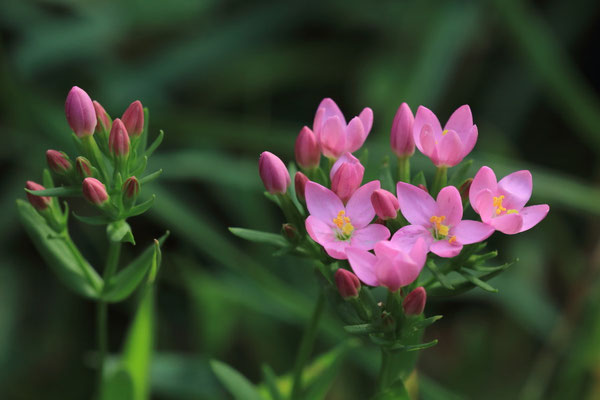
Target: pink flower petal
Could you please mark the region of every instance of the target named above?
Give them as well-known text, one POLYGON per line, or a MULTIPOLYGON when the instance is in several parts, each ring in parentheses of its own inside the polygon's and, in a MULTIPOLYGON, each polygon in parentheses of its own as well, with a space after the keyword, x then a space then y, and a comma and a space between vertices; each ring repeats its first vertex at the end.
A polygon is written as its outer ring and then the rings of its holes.
POLYGON ((522 170, 510 174, 501 179, 498 183, 498 188, 500 193, 506 196, 503 202, 503 206, 508 209, 515 209, 519 212, 521 210, 530 198, 532 193, 532 174, 527 170, 522 170))
POLYGON ((465 155, 462 143, 458 135, 455 131, 451 130, 441 137, 437 146, 438 161, 433 163, 434 165, 452 167, 461 162, 465 155))
POLYGON ((373 112, 371 108, 367 107, 365 107, 358 116, 362 122, 365 133, 365 137, 368 135, 372 128, 373 120, 373 112))
POLYGON ((438 163, 439 158, 438 155, 437 142, 433 128, 427 124, 423 126, 423 127, 419 136, 420 138, 419 142, 415 142, 419 150, 425 155, 431 159, 434 164, 438 163))
POLYGON ((503 233, 508 234, 515 234, 520 232, 523 224, 523 217, 519 214, 506 214, 499 217, 493 218, 488 223, 493 226, 497 230, 503 233))
POLYGON ((309 216, 305 222, 305 226, 310 237, 316 242, 323 246, 328 243, 333 242, 336 240, 335 234, 332 226, 329 225, 323 221, 314 216, 309 216))
POLYGON ((333 226, 333 219, 337 217, 339 211, 345 210, 344 206, 342 202, 335 193, 319 184, 311 181, 306 183, 305 190, 305 197, 309 213, 323 222, 333 226))
POLYGON ((346 241, 339 241, 337 240, 332 242, 328 242, 323 246, 327 254, 331 257, 335 259, 342 260, 347 259, 346 250, 350 245, 350 243, 346 241))
POLYGON ((443 223, 452 227, 456 225, 461 221, 463 213, 462 200, 459 191, 453 186, 445 186, 439 193, 436 200, 439 216, 445 216, 445 220, 443 223))
POLYGON ((429 246, 433 241, 430 231, 421 225, 407 225, 398 230, 393 236, 390 241, 394 247, 406 253, 410 253, 414 248, 418 240, 423 238, 424 248, 428 251, 429 246))
POLYGON ((492 196, 496 193, 497 189, 497 182, 496 177, 492 169, 486 166, 484 166, 478 171, 473 180, 469 192, 469 197, 472 208, 477 212, 479 212, 478 209, 477 199, 481 191, 485 190, 489 190, 492 196))
POLYGON ((345 128, 340 119, 336 116, 329 118, 326 120, 320 133, 320 143, 323 154, 327 157, 334 158, 338 158, 343 154, 346 145, 345 128))
POLYGON ((458 242, 464 245, 480 242, 486 239, 494 232, 494 228, 487 224, 481 222, 469 220, 462 220, 457 226, 450 230, 450 236, 455 235, 458 242))
POLYGON ((353 226, 357 229, 367 226, 373 219, 375 215, 375 211, 370 200, 373 192, 380 188, 380 181, 371 181, 357 189, 348 201, 346 208, 346 214, 350 219, 353 226))
POLYGON ((412 249, 409 253, 410 258, 414 261, 415 265, 419 267, 419 274, 426 261, 429 250, 430 243, 429 243, 431 236, 424 237, 419 237, 416 242, 412 249))
POLYGON ((369 250, 373 249, 378 242, 387 240, 390 236, 390 232, 387 227, 380 224, 371 224, 361 229, 355 230, 352 235, 350 243, 352 247, 361 248, 359 249, 369 250))
POLYGON ((457 242, 451 243, 447 240, 440 240, 433 243, 430 247, 430 251, 439 256, 445 258, 451 258, 456 256, 462 251, 463 245, 457 242))
POLYGON ((493 195, 491 191, 486 189, 487 190, 480 191, 477 197, 472 205, 475 210, 479 213, 483 222, 488 223, 495 215, 495 208, 493 204, 493 195))
POLYGON ((415 142, 419 150, 423 152, 421 145, 421 135, 422 129, 424 125, 430 125, 434 134, 434 138, 438 134, 442 132, 441 125, 438 119, 432 111, 423 106, 419 106, 416 113, 413 128, 413 134, 415 142))
POLYGON ((471 129, 473 125, 473 120, 471 110, 468 105, 463 105, 453 112, 449 119, 444 128, 446 130, 453 130, 457 132, 462 139, 462 135, 468 133, 471 129))
POLYGON ((318 108, 316 113, 315 116, 313 124, 313 132, 317 141, 317 143, 320 143, 320 139, 322 128, 324 124, 326 117, 325 119, 326 109, 324 108, 318 108))
POLYGON ((465 156, 469 154, 473 149, 476 143, 478 136, 478 130, 476 125, 473 125, 473 126, 470 131, 469 131, 464 135, 460 135, 463 146, 463 156, 465 156))
MULTIPOLYGON (((333 165, 330 171, 330 180, 333 180, 333 178, 340 167, 343 163, 349 163, 355 165, 361 165, 360 160, 348 152, 344 152, 337 160, 333 165)), ((362 169, 364 175, 364 166, 362 169)))
POLYGON ((363 144, 365 140, 368 132, 364 129, 362 121, 359 117, 354 117, 347 126, 346 131, 346 150, 349 152, 353 152, 358 150, 363 144))
MULTIPOLYGON (((324 98, 321 102, 317 108, 317 110, 324 109, 324 113, 322 119, 323 117, 321 124, 331 117, 338 117, 343 124, 346 125, 346 121, 343 114, 337 104, 330 98, 324 98)), ((315 121, 315 127, 317 122, 315 121)))
POLYGON ((346 254, 351 267, 354 272, 361 281, 366 284, 372 286, 378 286, 379 284, 377 277, 376 277, 374 269, 376 261, 376 256, 369 252, 358 248, 348 247, 346 250, 346 254))
POLYGON ((418 187, 402 182, 398 182, 397 187, 397 193, 401 211, 405 218, 413 225, 420 225, 428 227, 431 225, 430 218, 437 213, 437 205, 434 199, 426 192, 418 187))
POLYGON ((520 232, 522 232, 532 228, 543 219, 545 218, 549 211, 549 205, 543 204, 539 205, 530 206, 523 208, 519 213, 523 219, 523 223, 520 232))

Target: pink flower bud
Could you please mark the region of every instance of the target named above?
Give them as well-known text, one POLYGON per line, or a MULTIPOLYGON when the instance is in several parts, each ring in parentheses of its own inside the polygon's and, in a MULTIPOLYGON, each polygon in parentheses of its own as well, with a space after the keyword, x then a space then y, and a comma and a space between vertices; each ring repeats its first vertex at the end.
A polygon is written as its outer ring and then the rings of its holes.
POLYGON ((109 148, 112 154, 118 157, 123 157, 128 155, 129 151, 130 140, 124 123, 118 118, 113 121, 112 127, 110 131, 109 138, 109 148))
POLYGON ((364 174, 364 168, 356 157, 349 153, 346 153, 340 157, 333 166, 330 172, 331 184, 331 188, 345 204, 355 191, 360 187, 364 174))
POLYGON ((65 105, 65 112, 66 118, 71 128, 78 137, 88 136, 93 134, 97 123, 96 115, 93 104, 91 99, 85 91, 75 85, 68 94, 65 105))
POLYGON ((372 193, 371 198, 371 202, 376 213, 378 217, 383 220, 392 219, 396 218, 399 207, 399 203, 397 198, 391 193, 385 190, 381 189, 377 189, 372 193))
POLYGON ((132 136, 138 136, 142 133, 144 125, 144 112, 142 104, 138 99, 132 103, 130 105, 123 114, 121 118, 126 128, 126 131, 132 136))
POLYGON ((140 189, 140 184, 138 180, 135 176, 133 176, 129 178, 124 182, 122 189, 124 197, 130 199, 135 199, 139 195, 140 189))
POLYGON ((98 180, 94 178, 88 177, 83 180, 82 189, 84 197, 91 203, 95 205, 101 205, 108 200, 108 194, 105 187, 103 183, 98 180))
POLYGON ((391 143, 391 148, 398 157, 406 157, 414 154, 415 148, 413 133, 414 116, 410 108, 406 103, 402 103, 398 109, 393 122, 390 139, 391 143))
POLYGON ((68 158, 65 154, 59 151, 53 150, 47 150, 46 155, 47 163, 50 169, 57 174, 64 175, 69 172, 72 168, 72 164, 68 158))
POLYGON ((109 115, 100 103, 94 100, 93 103, 94 108, 97 120, 97 123, 95 132, 97 133, 99 130, 104 129, 105 131, 109 131, 111 126, 111 119, 109 115))
POLYGON ((75 162, 76 168, 78 174, 82 179, 93 176, 93 173, 90 161, 87 158, 80 156, 78 157, 77 157, 75 162))
POLYGON ((418 187, 427 193, 429 193, 427 188, 426 186, 422 184, 418 184, 417 187, 418 187))
POLYGON ((338 290, 343 299, 347 299, 352 298, 356 298, 361 287, 360 281, 357 276, 353 273, 347 270, 340 268, 335 273, 334 277, 336 284, 338 290))
POLYGON ((302 201, 305 201, 305 188, 306 184, 309 180, 306 175, 299 171, 297 172, 296 172, 294 181, 295 185, 295 189, 297 198, 302 201))
POLYGON ((283 162, 276 156, 272 153, 265 151, 260 155, 259 162, 259 174, 267 191, 272 194, 285 194, 290 183, 292 182, 288 171, 283 162))
POLYGON ((403 302, 403 308, 406 315, 420 315, 424 310, 427 296, 424 287, 417 287, 406 296, 403 302))
MULTIPOLYGON (((26 192, 26 197, 27 195, 28 200, 31 204, 36 210, 41 211, 47 209, 51 201, 51 197, 41 196, 37 196, 26 192)), ((39 184, 32 181, 26 181, 26 189, 37 191, 38 190, 45 190, 45 187, 39 184)))
POLYGON ((293 242, 298 240, 299 238, 299 233, 297 229, 292 224, 286 223, 282 225, 282 231, 285 236, 291 241, 293 242))
POLYGON ((463 202, 469 199, 469 194, 471 185, 473 181, 473 178, 468 178, 459 188, 459 192, 461 196, 461 199, 463 202))
POLYGON ((320 161, 320 149, 316 138, 312 130, 305 126, 304 125, 298 136, 295 145, 295 157, 298 164, 303 168, 309 169, 318 166, 320 161))

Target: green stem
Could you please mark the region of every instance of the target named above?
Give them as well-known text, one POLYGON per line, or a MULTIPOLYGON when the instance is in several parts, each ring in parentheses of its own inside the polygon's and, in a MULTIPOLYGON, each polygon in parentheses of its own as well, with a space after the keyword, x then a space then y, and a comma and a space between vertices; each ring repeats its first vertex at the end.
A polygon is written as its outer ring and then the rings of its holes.
POLYGON ((447 167, 443 166, 437 168, 436 172, 430 193, 432 197, 436 198, 440 190, 447 185, 447 167))
POLYGON ((313 347, 317 332, 318 325, 324 309, 324 301, 325 299, 323 293, 320 293, 316 303, 314 307, 312 315, 304 332, 297 355, 293 373, 293 382, 291 399, 296 400, 301 399, 302 391, 302 376, 305 364, 308 362, 313 347))
MULTIPOLYGON (((98 334, 97 332, 98 344, 98 389, 97 393, 101 396, 102 385, 105 360, 108 349, 108 337, 107 308, 107 303, 100 297, 98 301, 97 324, 98 334)), ((107 258, 103 276, 104 285, 103 292, 107 286, 118 265, 121 247, 121 242, 109 241, 109 246, 107 258)))
POLYGON ((390 386, 394 379, 391 366, 392 366, 392 354, 388 350, 381 348, 381 365, 378 380, 378 392, 383 392, 386 388, 390 386))
POLYGON ((407 157, 399 157, 398 160, 398 180, 403 182, 410 183, 410 157, 406 156, 407 157))
POLYGON ((98 170, 100 174, 102 181, 107 185, 109 177, 106 170, 106 165, 105 165, 103 156, 92 134, 88 136, 85 136, 81 139, 85 153, 88 157, 92 163, 98 170))

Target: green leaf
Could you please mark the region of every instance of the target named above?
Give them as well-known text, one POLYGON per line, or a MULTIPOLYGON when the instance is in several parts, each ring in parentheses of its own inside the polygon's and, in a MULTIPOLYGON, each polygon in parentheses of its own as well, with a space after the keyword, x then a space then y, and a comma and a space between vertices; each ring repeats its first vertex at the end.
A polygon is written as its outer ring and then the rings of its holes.
POLYGON ((124 220, 120 220, 111 223, 107 225, 107 235, 110 241, 117 242, 127 242, 131 243, 135 245, 135 241, 132 233, 130 225, 124 220))
POLYGON ((425 328, 431 325, 437 321, 443 318, 443 316, 441 315, 436 315, 438 316, 434 316, 420 320, 417 321, 411 324, 411 328, 415 330, 420 330, 425 328))
POLYGON ((445 275, 440 272, 435 263, 433 260, 429 260, 426 264, 427 267, 443 287, 447 289, 452 290, 454 289, 453 285, 451 284, 449 280, 445 275))
POLYGON ((382 188, 391 192, 395 194, 395 187, 393 178, 391 172, 389 158, 387 155, 383 160, 380 168, 379 175, 381 183, 382 188))
POLYGON ((303 399, 310 400, 320 400, 325 398, 333 382, 339 373, 341 364, 350 347, 357 345, 355 341, 348 341, 343 343, 324 354, 319 356, 316 360, 307 367, 303 372, 305 389, 303 399))
POLYGON ((29 193, 38 196, 47 196, 51 197, 56 196, 62 196, 66 197, 71 196, 82 196, 82 190, 80 186, 70 187, 64 187, 60 186, 62 187, 51 188, 43 190, 36 190, 24 189, 29 193))
POLYGON ((487 283, 481 280, 471 273, 467 271, 463 270, 458 272, 460 273, 460 274, 468 280, 468 281, 486 291, 493 293, 497 293, 499 291, 498 290, 487 283))
POLYGON ((367 165, 368 163, 369 155, 368 148, 364 148, 364 149, 358 157, 359 160, 362 165, 367 165))
POLYGON ((119 368, 111 374, 103 377, 103 380, 100 399, 103 400, 130 400, 134 399, 134 390, 132 378, 129 372, 123 368, 119 368))
POLYGON ((230 227, 229 231, 235 235, 243 239, 258 243, 263 243, 273 245, 279 247, 285 247, 289 246, 289 242, 285 238, 278 234, 247 229, 242 228, 230 227))
MULTIPOLYGON (((441 297, 452 296, 460 294, 477 287, 473 282, 465 277, 451 280, 451 283, 454 287, 453 291, 443 287, 437 282, 430 286, 427 290, 428 296, 437 297, 441 297)), ((485 273, 475 277, 480 281, 487 281, 491 279, 507 269, 514 264, 516 261, 509 262, 499 267, 495 267, 491 272, 485 273)))
POLYGON ((377 327, 372 324, 359 324, 357 325, 350 325, 344 326, 344 330, 349 333, 354 334, 365 334, 377 332, 380 330, 377 327))
POLYGON ((463 162, 459 164, 458 168, 455 168, 452 175, 448 181, 448 185, 450 185, 458 187, 468 178, 468 174, 470 169, 473 164, 473 160, 469 160, 463 162))
POLYGON ((264 382, 271 396, 272 400, 284 400, 283 396, 280 391, 278 387, 277 381, 277 377, 271 367, 267 364, 263 364, 261 369, 264 382))
POLYGON ((420 184, 424 185, 427 189, 427 184, 425 176, 423 172, 424 171, 419 171, 413 178, 411 182, 413 185, 417 186, 420 184))
POLYGON ((140 185, 149 183, 153 181, 159 177, 162 173, 163 171, 164 170, 160 169, 159 170, 152 173, 143 177, 139 180, 140 185))
POLYGON ((66 286, 80 295, 90 298, 98 298, 102 284, 102 279, 87 261, 83 257, 73 243, 68 235, 56 237, 56 233, 48 226, 46 222, 28 202, 17 200, 18 213, 21 221, 27 233, 46 263, 66 286))
POLYGON ((213 371, 219 380, 223 385, 236 400, 264 400, 260 395, 253 384, 237 371, 226 364, 216 360, 211 360, 210 364, 213 371))
MULTIPOLYGON (((159 254, 161 250, 154 244, 147 248, 134 260, 110 279, 102 295, 103 300, 110 302, 119 302, 129 297, 142 281, 144 277, 148 274, 150 282, 154 280, 153 277, 156 273, 155 271, 160 264, 159 254)), ((161 246, 169 235, 168 230, 157 242, 161 246)))
POLYGON ((105 225, 110 224, 111 220, 108 218, 104 216, 99 215, 97 216, 81 216, 73 212, 73 216, 78 220, 84 223, 92 225, 105 225))
POLYGON ((164 131, 160 130, 158 135, 156 139, 154 141, 148 148, 145 153, 146 158, 147 156, 149 159, 154 152, 158 147, 159 147, 162 142, 164 138, 164 131))
POLYGON ((394 381, 391 386, 375 396, 370 400, 410 400, 410 397, 406 389, 402 380, 398 379, 398 380, 394 381))
POLYGON ((137 216, 144 213, 152 207, 154 202, 157 196, 153 194, 151 198, 144 202, 135 206, 130 210, 126 213, 126 218, 137 216))

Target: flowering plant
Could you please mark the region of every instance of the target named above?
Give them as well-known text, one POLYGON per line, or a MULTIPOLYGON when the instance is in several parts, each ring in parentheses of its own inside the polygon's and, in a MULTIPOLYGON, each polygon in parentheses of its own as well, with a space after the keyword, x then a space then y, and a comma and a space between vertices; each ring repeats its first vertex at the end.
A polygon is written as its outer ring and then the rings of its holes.
POLYGON ((142 365, 132 360, 132 353, 145 343, 133 344, 133 336, 128 336, 122 358, 110 368, 104 368, 107 350, 107 304, 125 301, 137 288, 142 288, 139 306, 131 332, 142 330, 149 338, 152 330, 151 315, 153 300, 153 286, 161 261, 160 247, 168 235, 168 232, 148 247, 136 258, 119 270, 119 260, 122 243, 136 243, 127 219, 144 213, 153 205, 154 195, 137 205, 142 187, 158 177, 162 171, 145 174, 148 159, 160 144, 164 135, 162 130, 152 144, 148 146, 148 112, 139 101, 133 102, 119 119, 112 120, 98 101, 92 101, 85 91, 73 86, 67 97, 65 107, 66 119, 73 132, 72 137, 79 155, 73 160, 64 151, 48 150, 46 154, 48 168, 43 171, 42 185, 28 180, 25 190, 29 203, 17 199, 19 215, 27 233, 50 268, 69 289, 82 296, 98 303, 98 351, 95 363, 98 371, 98 398, 109 399, 116 389, 126 398, 148 398, 148 389, 144 382, 150 364, 142 365), (105 265, 102 276, 83 255, 71 238, 68 225, 69 204, 66 200, 62 208, 58 201, 58 197, 83 197, 95 211, 95 215, 85 216, 72 212, 74 217, 85 224, 105 226, 108 245, 105 265))
POLYGON ((271 152, 262 153, 259 160, 259 172, 266 189, 266 196, 280 207, 286 218, 281 235, 239 228, 230 228, 232 233, 247 240, 275 245, 283 252, 314 260, 322 290, 299 350, 289 393, 281 393, 277 387, 269 385, 272 398, 279 398, 304 399, 310 388, 303 385, 302 371, 309 355, 324 297, 328 298, 344 323, 347 332, 366 338, 380 348, 382 356, 376 398, 407 398, 405 383, 413 371, 417 352, 435 345, 437 340, 422 342, 423 330, 443 316, 423 316, 427 297, 453 296, 477 287, 489 292, 497 292, 487 281, 507 269, 513 262, 491 267, 488 262, 497 256, 497 251, 486 251, 485 240, 496 231, 506 234, 515 234, 532 228, 548 214, 549 205, 526 206, 532 193, 532 178, 529 171, 517 171, 498 181, 491 168, 483 166, 472 179, 467 175, 473 161, 462 162, 475 146, 479 134, 468 105, 460 106, 443 127, 433 112, 421 105, 414 116, 406 102, 400 106, 392 124, 390 144, 397 158, 397 172, 392 173, 388 158, 382 161, 378 180, 363 183, 365 151, 358 159, 352 154, 361 148, 373 125, 373 112, 368 107, 348 123, 333 99, 324 99, 318 107, 312 129, 303 126, 294 146, 297 166, 290 162, 289 168, 271 152), (432 180, 428 181, 424 172, 410 174, 410 162, 416 148, 431 160, 436 169, 432 180), (449 179, 448 169, 456 167, 449 179), (466 213, 472 214, 469 219, 463 218, 466 213))

